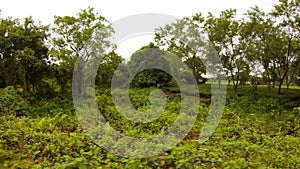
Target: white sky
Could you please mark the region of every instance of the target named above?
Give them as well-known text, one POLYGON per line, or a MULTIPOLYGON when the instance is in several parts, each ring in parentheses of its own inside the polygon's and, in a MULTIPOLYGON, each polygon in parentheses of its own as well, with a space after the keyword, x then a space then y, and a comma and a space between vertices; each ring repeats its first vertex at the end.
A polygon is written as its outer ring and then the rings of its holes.
MULTIPOLYGON (((73 15, 73 16, 81 10, 91 6, 101 15, 105 17, 108 21, 113 22, 124 17, 136 14, 147 13, 159 13, 171 15, 180 18, 186 16, 191 16, 196 13, 200 12, 204 15, 211 11, 214 15, 218 15, 220 11, 231 8, 236 9, 239 17, 251 7, 257 5, 267 11, 270 11, 273 5, 279 1, 277 0, 179 0, 153 0, 149 1, 135 0, 51 0, 47 1, 43 0, 0 0, 1 18, 10 16, 14 18, 23 18, 31 15, 35 21, 40 21, 44 24, 51 24, 55 15, 60 16, 73 15)), ((142 46, 146 45, 154 39, 151 35, 133 37, 118 44, 118 48, 117 52, 127 59, 131 54, 142 46)))

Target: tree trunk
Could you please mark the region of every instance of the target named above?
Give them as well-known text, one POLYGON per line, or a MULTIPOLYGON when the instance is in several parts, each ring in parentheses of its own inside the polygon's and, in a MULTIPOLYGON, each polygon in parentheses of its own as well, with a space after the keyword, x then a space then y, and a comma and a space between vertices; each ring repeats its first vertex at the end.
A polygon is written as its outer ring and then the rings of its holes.
POLYGON ((240 83, 239 80, 240 82, 239 70, 237 73, 236 84, 235 91, 237 91, 239 83, 240 83))
POLYGON ((238 83, 237 82, 234 86, 234 92, 236 92, 238 87, 238 83))
POLYGON ((199 78, 200 79, 196 73, 196 71, 194 67, 193 70, 193 74, 195 78, 196 82, 196 84, 194 86, 196 90, 198 86, 197 86, 199 82, 199 78))
POLYGON ((281 93, 281 87, 284 80, 285 79, 280 79, 280 80, 278 88, 278 95, 282 94, 281 93))
POLYGON ((289 87, 289 78, 288 77, 290 76, 286 76, 286 88, 288 91, 289 87))
POLYGON ((232 78, 234 90, 235 93, 237 90, 237 86, 238 82, 235 82, 235 80, 233 76, 232 78))
POLYGON ((288 71, 286 70, 284 73, 282 78, 280 78, 278 92, 278 94, 281 94, 281 89, 283 82, 284 81, 288 71))

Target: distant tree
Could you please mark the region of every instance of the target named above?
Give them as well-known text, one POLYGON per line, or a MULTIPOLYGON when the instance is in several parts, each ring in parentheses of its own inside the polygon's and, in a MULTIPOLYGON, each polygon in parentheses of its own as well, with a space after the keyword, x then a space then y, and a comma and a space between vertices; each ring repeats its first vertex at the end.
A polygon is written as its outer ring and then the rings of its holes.
POLYGON ((115 72, 118 67, 124 60, 122 57, 113 51, 106 55, 105 55, 99 66, 99 67, 96 80, 96 85, 102 87, 110 87, 112 80, 112 78, 115 72))
MULTIPOLYGON (((161 50, 156 46, 152 43, 150 43, 150 44, 143 47, 137 51, 133 54, 132 55, 128 65, 129 72, 133 77, 136 72, 136 70, 142 70, 143 68, 148 66, 151 67, 157 66, 169 71, 170 71, 170 68, 169 63, 163 56, 167 54, 161 50)), ((152 68, 150 69, 146 69, 143 71, 137 73, 133 79, 131 83, 132 87, 164 87, 168 85, 172 78, 169 74, 159 69, 152 68)))

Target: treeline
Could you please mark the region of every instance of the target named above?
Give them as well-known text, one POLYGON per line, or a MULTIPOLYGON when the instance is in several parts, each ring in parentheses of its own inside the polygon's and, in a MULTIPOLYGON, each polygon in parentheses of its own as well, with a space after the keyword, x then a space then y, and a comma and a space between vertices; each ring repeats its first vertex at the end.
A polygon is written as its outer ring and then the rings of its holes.
MULTIPOLYGON (((222 63, 223 67, 220 71, 224 72, 229 84, 233 83, 235 91, 242 84, 250 81, 254 88, 261 84, 267 85, 271 88, 277 86, 279 95, 283 85, 300 85, 300 0, 280 0, 279 4, 273 7, 272 12, 266 13, 258 7, 250 8, 241 20, 236 18, 236 10, 232 9, 222 11, 218 17, 209 13, 208 17, 203 17, 201 13, 181 19, 176 22, 157 29, 155 33, 155 38, 153 42, 134 53, 129 62, 125 63, 123 58, 115 52, 117 46, 109 41, 114 31, 109 22, 90 7, 81 11, 75 16, 56 16, 52 26, 39 24, 30 17, 23 20, 12 18, 0 18, 0 87, 13 86, 21 88, 24 95, 33 95, 41 97, 52 97, 59 92, 63 93, 71 87, 73 71, 80 71, 81 68, 74 69, 78 58, 84 63, 94 59, 95 53, 92 42, 97 42, 97 53, 104 53, 101 59, 96 78, 96 87, 110 87, 112 77, 117 67, 121 66, 125 73, 130 74, 130 67, 138 65, 138 57, 143 55, 142 51, 151 48, 161 49, 161 51, 176 54, 191 69, 197 82, 202 84, 207 80, 205 60, 210 56, 203 48, 204 43, 210 42, 222 63)), ((147 70, 136 76, 132 85, 142 87, 170 85, 172 78, 158 70, 147 70)), ((157 50, 153 57, 162 56, 157 50)), ((82 90, 82 86, 77 86, 78 90, 82 90)), ((178 72, 184 75, 186 72, 178 72)))
POLYGON ((287 89, 291 84, 300 85, 300 0, 280 0, 279 4, 274 6, 270 13, 265 12, 257 6, 250 8, 244 15, 242 19, 236 19, 236 10, 232 9, 222 11, 220 15, 216 17, 209 13, 208 17, 203 17, 200 12, 191 17, 187 17, 157 30, 155 40, 158 46, 166 46, 167 50, 177 54, 178 56, 182 56, 189 67, 192 68, 198 82, 206 72, 202 61, 209 57, 202 48, 204 39, 207 38, 214 47, 220 59, 229 84, 233 82, 235 92, 240 84, 244 84, 249 80, 255 89, 260 84, 267 84, 269 88, 277 86, 279 95, 282 87, 285 82, 287 89), (209 36, 200 37, 206 34, 209 36), (192 35, 201 35, 197 37, 192 35), (189 33, 181 33, 186 31, 189 33))

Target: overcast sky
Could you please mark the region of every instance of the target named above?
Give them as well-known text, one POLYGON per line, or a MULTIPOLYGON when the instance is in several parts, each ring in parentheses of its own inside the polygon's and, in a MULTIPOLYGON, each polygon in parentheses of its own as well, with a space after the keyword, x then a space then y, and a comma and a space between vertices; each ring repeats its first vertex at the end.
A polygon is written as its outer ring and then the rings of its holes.
MULTIPOLYGON (((1 18, 10 16, 14 18, 23 18, 31 15, 35 21, 40 21, 44 24, 51 24, 55 15, 59 16, 74 15, 82 9, 86 8, 89 6, 94 7, 97 12, 111 22, 113 22, 124 17, 136 14, 147 13, 158 13, 171 15, 180 18, 187 16, 191 16, 196 13, 200 12, 204 15, 211 11, 214 15, 218 15, 223 10, 231 8, 237 9, 237 13, 240 17, 251 7, 257 5, 266 11, 270 11, 273 5, 279 1, 277 0, 149 0, 145 1, 141 0, 53 0, 49 1, 41 0, 0 0, 1 18)), ((148 44, 149 41, 152 41, 153 37, 149 35, 140 36, 131 38, 119 44, 117 52, 127 59, 131 54, 142 46, 148 44)))

